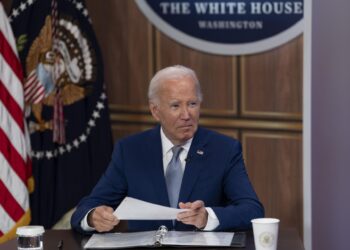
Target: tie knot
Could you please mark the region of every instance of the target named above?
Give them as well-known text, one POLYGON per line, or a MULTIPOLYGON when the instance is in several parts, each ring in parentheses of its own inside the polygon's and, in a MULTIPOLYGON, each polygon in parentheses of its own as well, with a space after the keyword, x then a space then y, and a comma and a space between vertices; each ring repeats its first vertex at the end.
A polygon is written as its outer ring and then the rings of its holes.
POLYGON ((180 145, 176 146, 175 146, 172 148, 173 156, 172 158, 177 159, 183 148, 181 147, 183 146, 178 146, 180 145))

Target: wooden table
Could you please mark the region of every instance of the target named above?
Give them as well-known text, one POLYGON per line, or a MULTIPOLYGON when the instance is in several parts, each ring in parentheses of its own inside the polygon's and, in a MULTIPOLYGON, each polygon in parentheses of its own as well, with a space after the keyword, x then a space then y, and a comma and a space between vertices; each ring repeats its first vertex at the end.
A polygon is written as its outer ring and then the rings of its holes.
MULTIPOLYGON (((58 250, 58 245, 60 240, 63 240, 63 246, 62 250, 81 250, 87 241, 89 237, 83 236, 71 230, 47 230, 44 235, 44 250, 58 250)), ((303 245, 295 229, 279 229, 278 248, 280 250, 300 250, 304 249, 303 245)), ((252 232, 247 232, 247 240, 245 248, 231 248, 234 250, 236 249, 255 250, 254 243, 252 232)), ((12 240, 0 245, 0 250, 17 250, 17 245, 16 238, 12 240)), ((162 249, 171 249, 171 248, 162 247, 162 249)), ((194 250, 198 250, 198 248, 191 248, 194 250)), ((220 248, 220 250, 226 249, 228 248, 220 248)), ((190 248, 180 248, 183 249, 192 249, 190 248)), ((172 249, 181 249, 177 247, 172 249)), ((207 247, 209 248, 204 249, 216 249, 207 247)), ((151 248, 144 248, 149 250, 151 248)))

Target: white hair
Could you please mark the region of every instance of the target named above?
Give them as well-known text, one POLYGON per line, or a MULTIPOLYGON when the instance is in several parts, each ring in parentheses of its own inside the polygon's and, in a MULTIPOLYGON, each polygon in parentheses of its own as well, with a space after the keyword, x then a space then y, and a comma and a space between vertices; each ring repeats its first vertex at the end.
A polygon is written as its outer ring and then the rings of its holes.
POLYGON ((201 87, 198 79, 195 72, 191 69, 187 67, 180 65, 173 65, 175 66, 170 66, 162 69, 157 72, 151 80, 149 85, 148 92, 148 98, 150 102, 154 102, 158 103, 159 99, 158 93, 160 88, 161 84, 167 81, 168 80, 177 80, 181 79, 185 77, 190 77, 194 80, 196 91, 197 98, 198 98, 201 103, 202 99, 202 96, 201 87))

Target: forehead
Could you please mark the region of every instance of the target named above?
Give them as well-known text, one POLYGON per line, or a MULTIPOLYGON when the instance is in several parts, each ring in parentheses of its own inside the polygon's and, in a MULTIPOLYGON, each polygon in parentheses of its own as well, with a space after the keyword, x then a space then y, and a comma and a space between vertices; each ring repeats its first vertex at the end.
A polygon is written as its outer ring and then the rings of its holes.
POLYGON ((165 94, 169 95, 184 94, 196 94, 196 87, 195 80, 190 76, 181 76, 183 77, 178 77, 174 78, 164 79, 161 85, 159 90, 161 95, 165 94))

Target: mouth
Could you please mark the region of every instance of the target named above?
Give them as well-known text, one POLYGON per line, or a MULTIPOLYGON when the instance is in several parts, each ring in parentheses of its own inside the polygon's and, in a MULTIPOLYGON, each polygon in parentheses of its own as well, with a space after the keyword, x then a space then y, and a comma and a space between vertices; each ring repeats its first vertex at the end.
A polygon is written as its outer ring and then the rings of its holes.
POLYGON ((187 125, 179 126, 180 129, 184 129, 194 127, 192 126, 194 125, 191 124, 187 125))

